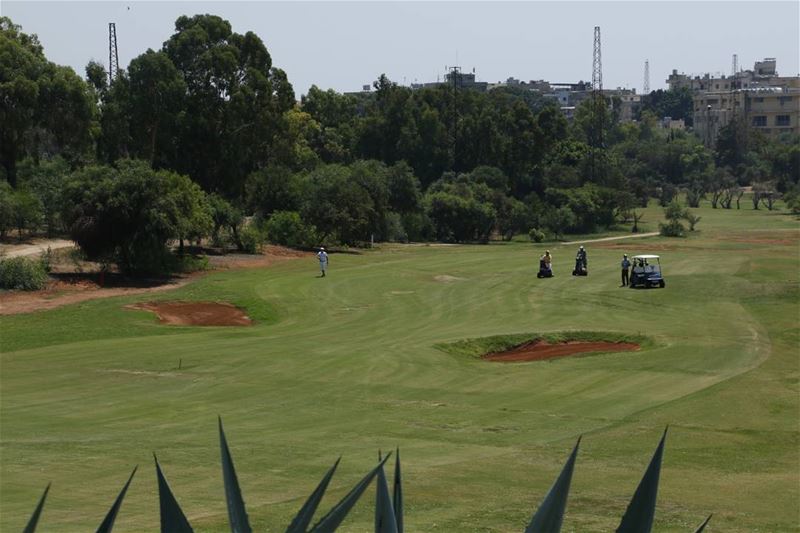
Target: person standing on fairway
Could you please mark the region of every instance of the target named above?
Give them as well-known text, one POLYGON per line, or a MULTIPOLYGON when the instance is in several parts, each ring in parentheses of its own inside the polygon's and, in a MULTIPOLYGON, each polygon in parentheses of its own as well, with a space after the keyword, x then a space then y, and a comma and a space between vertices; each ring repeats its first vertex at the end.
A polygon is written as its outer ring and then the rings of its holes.
POLYGON ((624 254, 621 264, 622 272, 621 270, 622 284, 623 287, 628 285, 629 281, 629 271, 631 264, 626 254, 624 254))
POLYGON ((321 273, 321 277, 325 277, 328 265, 328 256, 326 252, 324 247, 321 247, 317 255, 319 262, 321 273))

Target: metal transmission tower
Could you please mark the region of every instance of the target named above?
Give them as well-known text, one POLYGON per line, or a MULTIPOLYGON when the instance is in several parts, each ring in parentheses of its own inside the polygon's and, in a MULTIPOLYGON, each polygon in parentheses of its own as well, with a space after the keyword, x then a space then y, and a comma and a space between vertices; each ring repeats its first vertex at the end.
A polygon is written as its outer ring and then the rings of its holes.
POLYGON ((592 85, 593 91, 602 91, 602 72, 601 49, 601 40, 600 27, 596 26, 594 29, 594 41, 593 62, 592 85))
POLYGON ((458 116, 457 103, 457 91, 462 82, 461 77, 461 67, 459 66, 444 67, 449 71, 450 81, 452 84, 453 92, 452 107, 451 130, 451 137, 452 163, 451 170, 456 170, 457 166, 457 120, 458 116))
POLYGON ((118 74, 119 66, 115 23, 111 22, 109 24, 109 67, 108 71, 109 75, 109 85, 111 85, 118 74))
POLYGON ((647 95, 650 93, 649 64, 649 60, 645 60, 644 71, 643 94, 643 95, 647 95))
POLYGON ((603 148, 603 134, 605 107, 605 101, 602 90, 602 71, 601 48, 601 40, 600 27, 595 25, 594 32, 593 64, 592 81, 592 110, 593 118, 592 122, 590 144, 592 149, 591 154, 591 176, 593 182, 597 182, 596 154, 597 150, 603 148))

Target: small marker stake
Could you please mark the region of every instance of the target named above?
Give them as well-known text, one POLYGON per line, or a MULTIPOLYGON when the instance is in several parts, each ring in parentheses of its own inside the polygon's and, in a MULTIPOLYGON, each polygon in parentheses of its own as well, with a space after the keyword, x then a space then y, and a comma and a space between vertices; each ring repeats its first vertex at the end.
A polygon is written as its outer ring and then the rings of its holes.
POLYGON ((178 369, 180 370, 182 366, 182 358, 179 359, 179 364, 178 369))

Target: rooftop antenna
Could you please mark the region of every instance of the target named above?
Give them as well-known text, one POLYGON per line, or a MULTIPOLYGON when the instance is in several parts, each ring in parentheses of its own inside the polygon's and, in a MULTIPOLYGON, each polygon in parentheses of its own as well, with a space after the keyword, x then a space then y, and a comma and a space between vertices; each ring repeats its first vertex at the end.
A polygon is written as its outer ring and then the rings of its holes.
POLYGON ((644 71, 643 94, 646 95, 650 93, 649 67, 649 60, 645 60, 644 71))
POLYGON ((115 24, 114 22, 109 22, 109 68, 108 72, 109 76, 109 85, 111 85, 118 75, 119 65, 117 45, 117 40, 115 24))
POLYGON ((732 76, 736 77, 735 76, 738 71, 738 56, 737 54, 733 54, 732 59, 732 76))

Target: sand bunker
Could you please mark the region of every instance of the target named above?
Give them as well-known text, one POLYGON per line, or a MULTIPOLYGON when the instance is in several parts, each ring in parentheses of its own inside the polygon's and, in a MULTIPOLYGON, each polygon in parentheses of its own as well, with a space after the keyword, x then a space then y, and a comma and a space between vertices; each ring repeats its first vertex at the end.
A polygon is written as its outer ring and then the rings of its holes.
POLYGON ((161 323, 172 325, 212 326, 252 326, 252 320, 239 308, 227 303, 207 302, 149 302, 125 306, 129 308, 154 312, 158 317, 161 323))
POLYGON ((624 342, 595 342, 573 341, 551 344, 544 341, 533 341, 503 352, 490 353, 483 356, 485 360, 496 362, 519 362, 543 360, 593 352, 611 352, 634 351, 640 348, 639 344, 624 342))

